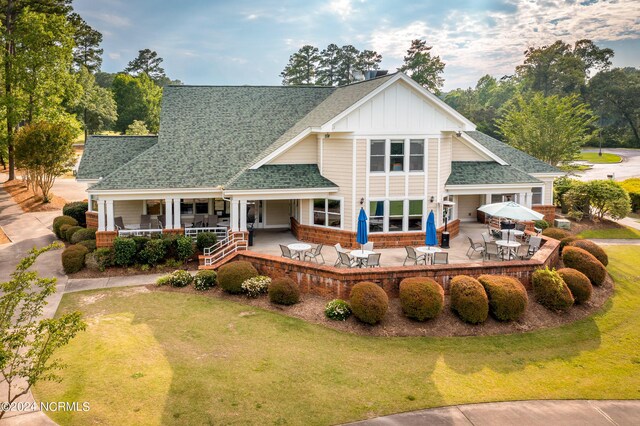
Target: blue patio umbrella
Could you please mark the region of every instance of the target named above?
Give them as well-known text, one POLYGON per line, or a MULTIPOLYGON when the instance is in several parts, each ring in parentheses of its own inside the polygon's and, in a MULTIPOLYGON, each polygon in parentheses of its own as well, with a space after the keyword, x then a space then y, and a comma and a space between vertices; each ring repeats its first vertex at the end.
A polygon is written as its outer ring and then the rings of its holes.
POLYGON ((358 218, 357 231, 356 240, 361 246, 362 251, 362 245, 368 242, 367 216, 363 208, 361 207, 358 218))
POLYGON ((433 210, 431 210, 428 216, 426 226, 425 244, 428 246, 433 246, 437 245, 437 236, 435 224, 435 218, 433 210))

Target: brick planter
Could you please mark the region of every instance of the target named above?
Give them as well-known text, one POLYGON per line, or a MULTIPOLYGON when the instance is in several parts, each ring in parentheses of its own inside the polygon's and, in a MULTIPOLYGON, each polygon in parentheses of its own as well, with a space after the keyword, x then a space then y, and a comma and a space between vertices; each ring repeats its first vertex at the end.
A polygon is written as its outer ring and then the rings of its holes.
POLYGON ((165 235, 184 235, 184 230, 183 228, 179 228, 177 229, 162 229, 162 234, 165 235))
POLYGON ((85 214, 86 224, 87 228, 93 228, 97 229, 98 227, 98 213, 96 212, 87 211, 85 214))
POLYGON ((96 234, 96 248, 108 248, 112 247, 115 239, 118 235, 118 231, 97 231, 96 234))

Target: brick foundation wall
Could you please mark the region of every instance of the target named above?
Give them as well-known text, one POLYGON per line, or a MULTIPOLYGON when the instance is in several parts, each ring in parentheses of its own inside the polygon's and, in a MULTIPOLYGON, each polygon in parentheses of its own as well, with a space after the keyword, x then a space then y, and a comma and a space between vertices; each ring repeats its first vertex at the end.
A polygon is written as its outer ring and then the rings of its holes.
MULTIPOLYGON (((357 248, 356 236, 355 232, 299 224, 294 218, 291 218, 291 230, 293 235, 299 240, 318 244, 333 245, 339 243, 346 248, 357 248)), ((425 234, 420 232, 405 233, 369 234, 368 240, 374 243, 377 248, 391 248, 409 246, 419 246, 424 245, 425 234)), ((457 237, 461 222, 457 219, 448 224, 447 228, 451 238, 457 237)), ((444 227, 437 228, 438 241, 440 241, 444 227)))
POLYGON ((162 229, 162 234, 165 235, 184 235, 184 229, 182 228, 178 228, 176 229, 162 229))
POLYGON ((87 228, 93 228, 97 229, 98 227, 98 214, 97 212, 93 212, 87 211, 85 214, 86 224, 87 228))
POLYGON ((349 269, 298 261, 275 256, 246 251, 236 253, 232 260, 245 260, 253 264, 260 273, 272 277, 290 276, 299 285, 301 292, 314 294, 329 298, 348 298, 353 285, 362 281, 371 281, 380 285, 390 297, 397 297, 399 284, 404 278, 420 276, 434 278, 448 294, 450 280, 457 275, 468 275, 476 277, 484 274, 507 275, 515 277, 523 283, 527 289, 531 288, 531 276, 535 270, 546 266, 553 267, 559 262, 559 241, 543 237, 543 244, 539 251, 529 260, 524 261, 494 262, 479 262, 460 264, 375 268, 367 269, 349 269))
POLYGON ((108 247, 106 248, 112 247, 115 239, 118 235, 118 231, 97 231, 96 234, 96 247, 99 248, 108 247))
POLYGON ((531 207, 533 210, 538 212, 542 214, 544 214, 544 220, 548 222, 552 225, 555 218, 555 206, 553 205, 535 205, 531 207))

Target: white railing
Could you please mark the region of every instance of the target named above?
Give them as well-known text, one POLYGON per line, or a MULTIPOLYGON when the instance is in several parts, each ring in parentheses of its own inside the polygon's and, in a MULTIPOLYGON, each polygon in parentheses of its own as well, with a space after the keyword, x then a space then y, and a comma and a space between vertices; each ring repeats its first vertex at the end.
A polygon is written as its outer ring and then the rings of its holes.
POLYGON ((143 236, 147 236, 149 237, 154 234, 158 234, 162 235, 162 229, 142 229, 128 230, 124 229, 126 230, 118 230, 118 236, 123 237, 143 236))
POLYGON ((195 242, 198 234, 204 232, 208 232, 215 233, 218 239, 221 240, 227 238, 228 234, 228 228, 224 227, 199 227, 197 228, 185 228, 185 235, 191 237, 195 242))
POLYGON ((241 247, 247 250, 248 242, 245 237, 245 233, 234 233, 227 238, 219 242, 215 245, 205 249, 204 255, 209 257, 204 258, 204 265, 207 266, 213 265, 227 256, 237 251, 241 247))

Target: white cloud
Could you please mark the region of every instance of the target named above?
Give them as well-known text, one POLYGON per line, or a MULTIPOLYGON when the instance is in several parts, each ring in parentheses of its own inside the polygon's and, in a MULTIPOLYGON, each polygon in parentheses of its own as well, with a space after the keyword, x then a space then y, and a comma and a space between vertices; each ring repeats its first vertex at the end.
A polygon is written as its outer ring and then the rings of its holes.
POLYGON ((260 16, 256 14, 250 14, 246 16, 246 19, 249 20, 255 20, 260 16))
POLYGON ((602 1, 590 6, 577 3, 568 4, 560 0, 549 0, 544 2, 528 1, 519 2, 512 0, 517 7, 516 13, 493 12, 482 14, 477 12, 453 11, 437 26, 429 26, 426 22, 417 20, 403 27, 376 29, 370 36, 371 47, 383 55, 387 64, 399 65, 412 39, 420 38, 426 40, 428 45, 432 45, 434 54, 440 55, 447 65, 445 69, 446 88, 457 87, 465 78, 464 73, 473 73, 473 78, 466 78, 466 85, 487 73, 497 75, 513 73, 514 67, 522 61, 524 52, 528 47, 549 44, 558 39, 571 43, 584 38, 592 39, 596 42, 640 37, 640 15, 637 11, 637 0, 602 1))
POLYGON ((132 24, 129 18, 110 13, 89 11, 85 11, 87 12, 83 12, 83 16, 86 16, 102 22, 103 23, 113 27, 122 28, 130 27, 132 24))
POLYGON ((117 52, 109 52, 107 56, 111 59, 113 60, 117 60, 121 58, 121 54, 117 52))
POLYGON ((353 11, 353 6, 352 8, 351 0, 331 0, 327 6, 327 10, 332 13, 338 15, 341 19, 346 20, 353 11))

